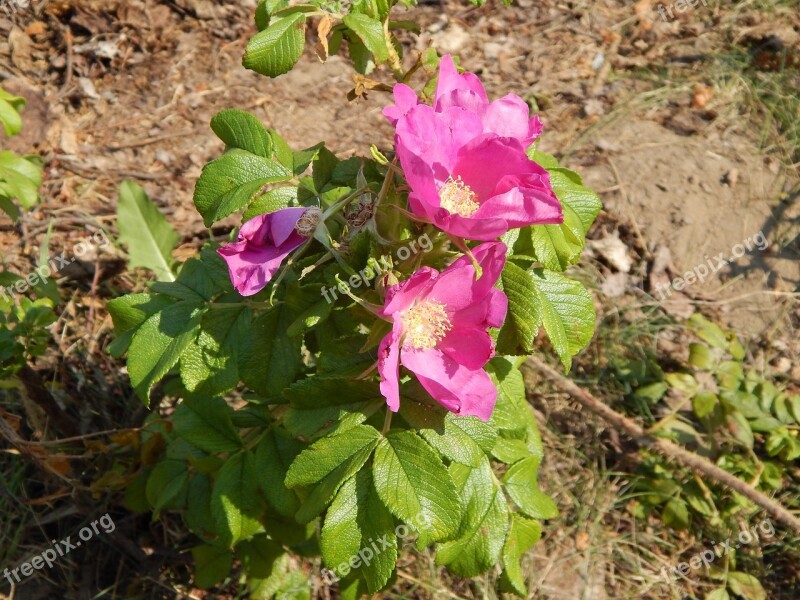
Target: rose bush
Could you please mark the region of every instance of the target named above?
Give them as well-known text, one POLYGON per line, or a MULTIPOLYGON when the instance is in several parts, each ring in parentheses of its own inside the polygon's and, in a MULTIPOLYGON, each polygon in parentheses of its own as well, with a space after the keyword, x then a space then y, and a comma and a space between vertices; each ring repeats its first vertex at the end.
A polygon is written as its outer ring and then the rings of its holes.
POLYGON ((566 369, 592 336, 595 319, 591 295, 563 273, 579 259, 587 231, 601 207, 596 195, 584 187, 579 176, 533 146, 543 127, 521 98, 512 95, 490 102, 477 76, 458 72, 452 58, 424 53, 420 96, 408 85, 416 68, 405 70, 388 5, 372 2, 353 6, 347 14, 320 6, 261 1, 256 18, 260 31, 249 43, 244 66, 273 77, 288 71, 303 52, 305 24, 316 22, 322 57, 341 51, 343 39, 367 89, 381 89, 363 76, 385 63, 399 83, 385 114, 396 127, 394 149, 371 148, 370 157, 338 158, 321 143, 298 152, 250 113, 226 109, 210 125, 227 149, 205 167, 195 189, 195 204, 208 226, 241 212, 243 226, 227 240, 208 242, 199 254, 142 291, 109 303, 118 337, 110 351, 126 355, 132 386, 145 403, 167 399, 177 407, 167 420, 154 417, 146 432, 154 446, 165 450, 135 473, 126 498, 132 508, 179 511, 199 542, 194 549, 198 584, 209 587, 226 578, 237 560, 253 598, 306 588, 313 574, 290 569, 290 555, 317 556, 338 577, 341 597, 353 598, 392 586, 399 551, 397 527, 414 531, 418 548, 435 545, 436 561, 465 578, 501 566, 500 588, 525 595, 519 558, 539 538, 541 520, 555 516, 555 504, 537 487, 542 448, 519 368, 542 328, 566 369), (412 243, 423 236, 431 243, 423 248, 412 243), (380 553, 369 545, 380 538, 380 553))

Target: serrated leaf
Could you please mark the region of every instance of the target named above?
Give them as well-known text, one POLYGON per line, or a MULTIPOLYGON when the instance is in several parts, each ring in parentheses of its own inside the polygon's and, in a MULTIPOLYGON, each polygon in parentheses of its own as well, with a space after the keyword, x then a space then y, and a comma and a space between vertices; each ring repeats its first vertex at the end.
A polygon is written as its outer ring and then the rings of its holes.
POLYGON ((279 429, 270 429, 258 445, 256 452, 256 470, 258 474, 259 485, 268 502, 276 512, 285 517, 292 517, 297 511, 299 507, 299 500, 295 492, 289 489, 285 484, 286 476, 290 465, 301 451, 303 447, 301 443, 279 429))
POLYGON ((388 60, 389 54, 385 39, 383 26, 381 22, 364 14, 358 13, 350 13, 344 17, 344 24, 358 36, 364 45, 375 58, 376 65, 388 60))
POLYGON ((511 498, 526 515, 538 519, 546 519, 555 518, 558 514, 558 510, 553 500, 539 489, 538 480, 539 458, 531 457, 522 460, 511 466, 503 477, 503 482, 506 490, 511 498))
POLYGON ((42 162, 40 158, 31 156, 21 157, 10 151, 2 151, 0 155, 0 207, 15 221, 21 213, 12 200, 16 199, 25 208, 31 208, 39 202, 39 188, 42 182, 42 162))
POLYGON ((536 269, 530 272, 537 291, 544 328, 566 371, 570 368, 572 358, 586 347, 594 334, 596 316, 592 297, 583 285, 558 273, 541 269, 536 269))
POLYGON ((257 478, 254 455, 249 452, 241 452, 230 457, 220 469, 213 487, 211 498, 211 509, 216 529, 222 543, 229 547, 254 535, 261 527, 260 521, 263 511, 263 503, 257 492, 257 478))
POLYGON ((554 168, 548 168, 553 190, 561 203, 564 215, 564 222, 559 225, 535 225, 524 231, 530 231, 531 243, 536 257, 544 267, 553 271, 563 271, 578 261, 585 244, 585 236, 602 207, 602 203, 594 192, 583 186, 579 177, 572 171, 560 167, 554 168))
POLYGON ((116 358, 120 358, 125 352, 129 346, 133 336, 139 327, 151 316, 175 303, 171 299, 161 296, 155 296, 145 293, 138 293, 116 298, 107 303, 107 307, 111 315, 117 337, 110 345, 108 349, 110 354, 116 358))
POLYGON ((290 171, 274 160, 237 148, 232 148, 220 157, 205 166, 197 182, 194 194, 194 204, 204 219, 204 224, 209 227, 218 221, 238 211, 245 209, 263 189, 266 185, 290 180, 292 175, 290 171))
POLYGON ((241 304, 221 309, 212 307, 203 315, 198 336, 185 350, 181 358, 180 365, 181 378, 188 390, 194 394, 210 396, 221 394, 236 387, 240 379, 239 371, 240 349, 241 340, 246 337, 252 326, 252 311, 248 306, 241 304))
POLYGON ((157 464, 153 469, 148 478, 146 488, 146 496, 149 503, 155 512, 170 507, 172 502, 176 499, 188 481, 188 473, 186 464, 182 461, 172 460, 166 460, 157 464))
POLYGON ((444 541, 455 535, 460 522, 461 508, 452 478, 436 452, 412 431, 398 431, 389 433, 378 445, 373 462, 373 475, 376 488, 381 499, 394 515, 419 532, 418 546, 423 547, 434 541, 444 541))
POLYGON ((305 41, 304 31, 305 15, 298 12, 273 21, 263 30, 250 39, 243 60, 243 66, 258 73, 274 78, 291 70, 302 54, 305 41))
POLYGON ((176 434, 201 450, 213 454, 225 452, 235 452, 241 448, 242 442, 237 431, 231 421, 232 410, 223 398, 186 398, 177 408, 172 418, 176 434))
POLYGON ((501 282, 503 290, 508 298, 508 316, 502 328, 498 338, 497 351, 502 354, 532 353, 533 347, 533 342, 541 326, 543 318, 536 285, 530 273, 508 260, 501 274, 501 282))
POLYGON ((212 587, 224 579, 232 569, 233 553, 229 550, 225 548, 203 545, 205 546, 197 546, 192 549, 192 555, 195 565, 195 585, 201 588, 206 589, 212 587))
POLYGON ((401 414, 420 435, 443 456, 453 461, 473 467, 479 467, 487 452, 491 451, 497 436, 494 430, 486 423, 474 417, 460 417, 436 407, 413 401, 404 393, 404 401, 401 407, 401 414))
POLYGON ((730 600, 730 596, 725 588, 720 588, 713 591, 706 595, 705 600, 730 600))
POLYGON ((673 498, 667 502, 662 513, 662 519, 665 525, 677 529, 687 529, 689 525, 689 514, 686 502, 673 498))
POLYGON ((341 434, 337 434, 322 438, 303 451, 292 463, 288 471, 285 482, 288 488, 316 484, 344 463, 364 453, 370 454, 378 442, 379 434, 377 430, 370 426, 358 425, 341 434))
POLYGON ((270 136, 263 124, 257 117, 245 111, 233 109, 228 109, 222 111, 213 117, 211 121, 211 127, 215 134, 225 143, 228 148, 238 148, 259 156, 270 158, 272 154, 272 141, 270 136))
POLYGON ((270 213, 292 205, 296 205, 298 198, 298 187, 287 185, 274 188, 259 196, 253 200, 244 212, 242 217, 243 223, 258 215, 270 213))
POLYGON ((149 406, 150 390, 158 382, 177 364, 183 352, 197 334, 202 313, 199 305, 187 302, 178 302, 151 316, 137 329, 132 338, 128 353, 128 369, 131 382, 138 396, 149 406))
POLYGON ((153 271, 159 281, 175 281, 175 276, 172 270, 174 262, 171 255, 180 238, 161 212, 149 199, 143 189, 134 183, 126 180, 121 183, 117 214, 117 221, 120 234, 119 240, 128 246, 128 263, 130 268, 143 267, 153 271))
POLYGON ((446 565, 450 571, 462 577, 472 577, 488 571, 497 563, 504 544, 508 527, 508 508, 502 491, 496 484, 488 459, 484 457, 479 467, 475 468, 455 463, 450 466, 449 471, 455 483, 458 495, 463 502, 464 510, 456 539, 443 544, 438 548, 436 560, 438 564, 446 565))
POLYGON ((341 576, 343 570, 351 570, 351 558, 356 571, 366 582, 369 593, 374 594, 385 586, 392 574, 397 558, 397 543, 392 515, 380 500, 374 487, 371 472, 367 470, 363 470, 343 484, 327 512, 322 529, 320 545, 323 557, 328 567, 341 576))
POLYGON ((318 376, 304 379, 294 384, 283 392, 291 405, 286 414, 284 423, 288 430, 296 435, 311 436, 328 423, 344 421, 346 425, 357 425, 385 403, 376 384, 372 382, 355 380, 346 378, 322 377, 318 376))
POLYGON ((516 514, 512 514, 508 534, 503 548, 502 557, 503 573, 501 579, 501 589, 510 591, 522 597, 527 597, 528 592, 524 576, 521 569, 520 561, 524 554, 538 542, 541 536, 542 530, 541 524, 537 521, 526 518, 516 514))
POLYGON ((269 311, 258 316, 252 321, 251 335, 242 342, 240 354, 243 358, 239 365, 241 379, 247 386, 266 398, 279 396, 283 390, 293 382, 302 369, 301 348, 302 339, 298 338, 290 338, 286 336, 286 330, 292 318, 284 304, 280 304, 269 311))

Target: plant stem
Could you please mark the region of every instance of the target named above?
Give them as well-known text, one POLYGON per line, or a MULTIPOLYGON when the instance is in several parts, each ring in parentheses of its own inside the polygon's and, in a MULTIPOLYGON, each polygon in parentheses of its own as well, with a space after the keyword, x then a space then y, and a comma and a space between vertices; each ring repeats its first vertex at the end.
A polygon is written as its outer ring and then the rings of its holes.
POLYGON ((389 430, 391 424, 393 413, 387 405, 385 419, 382 431, 382 435, 385 436, 389 430))

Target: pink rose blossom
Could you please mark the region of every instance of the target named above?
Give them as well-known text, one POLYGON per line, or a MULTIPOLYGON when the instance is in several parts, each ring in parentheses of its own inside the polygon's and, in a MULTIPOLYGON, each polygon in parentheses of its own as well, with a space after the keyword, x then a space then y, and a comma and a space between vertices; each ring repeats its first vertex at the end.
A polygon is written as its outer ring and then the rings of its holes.
POLYGON ((494 286, 505 264, 506 246, 498 241, 477 246, 472 252, 483 273, 478 280, 471 258, 465 255, 441 272, 426 266, 417 271, 407 280, 390 288, 381 315, 393 322, 392 331, 384 337, 379 347, 378 370, 381 377, 380 388, 390 409, 395 412, 399 409, 399 367, 400 363, 414 373, 421 384, 441 406, 459 415, 473 415, 485 421, 489 419, 497 398, 497 389, 483 368, 494 355, 494 344, 486 328, 502 326, 508 303, 506 295, 494 286))
POLYGON ((420 104, 413 90, 401 84, 394 87, 395 103, 383 112, 395 125, 397 154, 410 188, 409 202, 411 210, 424 221, 430 222, 449 234, 469 239, 487 241, 495 239, 511 229, 537 224, 557 224, 563 222, 562 207, 552 189, 548 172, 526 156, 525 149, 542 129, 538 119, 530 119, 527 105, 514 95, 489 103, 482 85, 475 75, 467 73, 459 75, 450 56, 442 58, 439 82, 433 107, 420 104))
MULTIPOLYGON (((523 99, 514 94, 509 94, 493 102, 489 102, 485 89, 477 76, 472 73, 459 74, 450 55, 445 55, 440 61, 438 83, 434 99, 433 108, 436 113, 443 113, 453 108, 469 113, 477 117, 480 127, 479 133, 493 133, 499 136, 516 139, 525 148, 531 145, 541 134, 543 126, 537 115, 531 117, 529 108, 523 99)), ((399 84, 394 87, 395 104, 386 108, 383 113, 394 125, 419 103, 416 93, 406 84, 399 84)))
POLYGON ((304 243, 312 235, 321 215, 320 209, 315 208, 291 207, 255 217, 244 224, 239 231, 236 242, 224 245, 216 251, 227 263, 231 280, 235 289, 243 296, 251 296, 262 290, 276 273, 285 257, 304 243))

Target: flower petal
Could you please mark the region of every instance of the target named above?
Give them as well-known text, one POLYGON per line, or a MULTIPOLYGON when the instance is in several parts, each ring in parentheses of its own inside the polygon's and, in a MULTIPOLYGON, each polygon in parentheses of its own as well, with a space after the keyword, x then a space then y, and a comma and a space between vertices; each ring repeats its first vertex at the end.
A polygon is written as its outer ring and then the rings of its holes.
POLYGON ((488 104, 488 98, 484 88, 478 77, 471 73, 459 74, 451 55, 447 54, 441 58, 439 66, 439 75, 434 100, 434 108, 438 111, 444 110, 453 106, 463 106, 459 104, 453 104, 453 102, 463 102, 471 95, 475 96, 477 101, 488 104), (451 92, 461 92, 455 95, 451 92))
POLYGON ((422 267, 413 273, 408 279, 393 286, 388 290, 385 302, 384 307, 380 314, 386 317, 406 310, 422 295, 430 288, 431 284, 439 274, 439 272, 429 267, 422 267))
POLYGON ((399 119, 403 117, 415 106, 419 104, 419 100, 414 90, 405 84, 396 84, 393 89, 395 104, 386 107, 383 112, 384 116, 389 120, 392 125, 395 125, 399 119))
POLYGON ((275 246, 282 246, 290 237, 293 234, 300 238, 295 229, 297 222, 302 216, 307 209, 304 207, 287 207, 265 215, 270 218, 271 224, 272 241, 275 246))
POLYGON ((476 273, 470 257, 466 255, 462 256, 440 274, 431 287, 426 297, 434 299, 444 303, 449 311, 455 312, 471 306, 481 301, 488 295, 498 279, 505 264, 507 247, 501 242, 489 242, 472 249, 472 253, 482 270, 481 278, 476 280, 476 273))
POLYGON ((381 378, 380 389, 385 398, 390 409, 394 412, 398 412, 400 399, 399 392, 399 363, 400 349, 399 342, 400 338, 401 324, 399 320, 394 322, 392 331, 383 338, 378 348, 378 372, 381 378))
POLYGON ((230 277, 234 287, 242 296, 251 296, 262 290, 272 278, 285 257, 291 250, 278 249, 273 246, 265 246, 259 247, 246 241, 226 245, 216 250, 225 261, 228 267, 230 277))
POLYGON ((481 369, 494 355, 494 345, 491 338, 484 328, 466 327, 459 324, 454 326, 436 346, 440 350, 454 361, 472 370, 481 369))
POLYGON ((475 416, 485 421, 489 419, 497 399, 497 390, 487 373, 482 369, 472 370, 458 363, 437 349, 421 350, 402 348, 400 362, 415 374, 422 385, 435 400, 449 410, 459 415, 468 415, 475 416))
POLYGON ((529 116, 529 108, 523 99, 514 94, 509 94, 490 103, 486 109, 483 119, 484 132, 493 133, 499 136, 517 139, 526 149, 536 138, 531 135, 531 120, 529 116))

